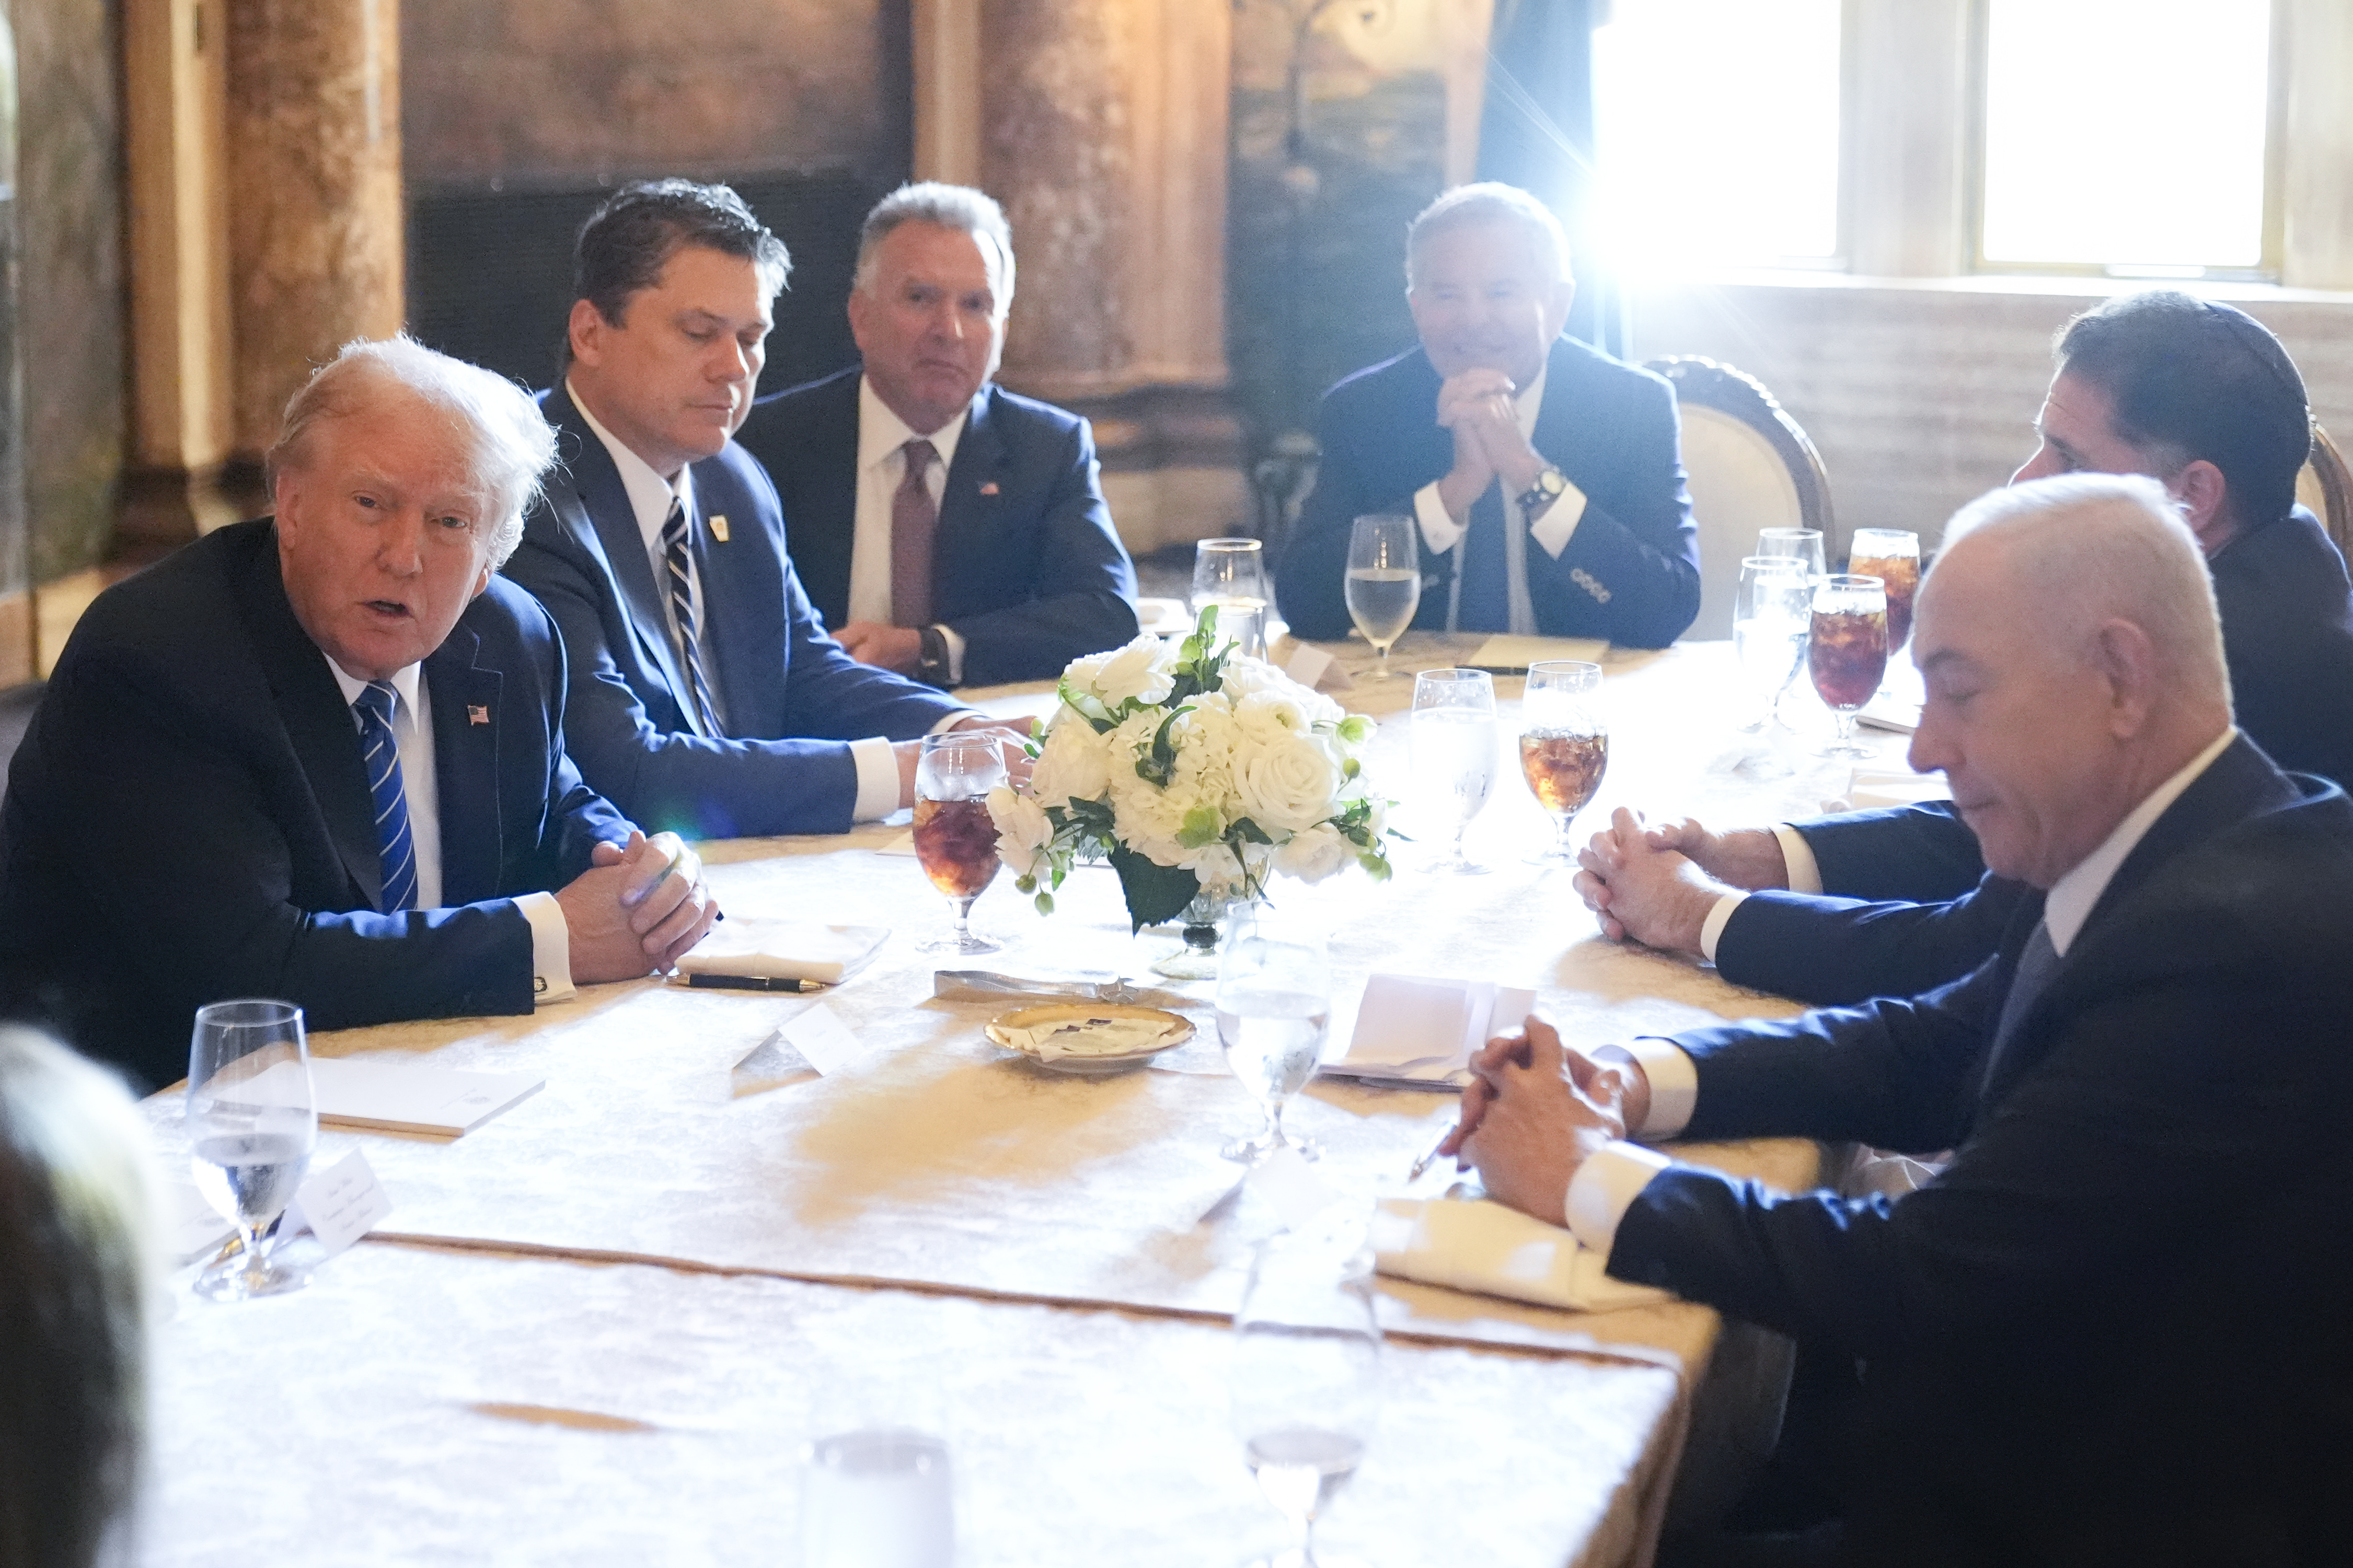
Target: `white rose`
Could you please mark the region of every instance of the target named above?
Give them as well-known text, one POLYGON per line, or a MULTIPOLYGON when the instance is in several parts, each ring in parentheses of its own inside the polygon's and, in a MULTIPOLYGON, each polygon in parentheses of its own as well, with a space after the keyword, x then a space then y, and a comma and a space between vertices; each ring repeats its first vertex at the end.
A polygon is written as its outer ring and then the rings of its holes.
POLYGON ((1001 858, 1023 873, 1031 869, 1052 838, 1054 830, 1039 802, 1003 785, 991 791, 987 799, 987 808, 999 835, 998 852, 1001 858))
POLYGON ((1254 691, 1236 701, 1233 710, 1235 720, 1241 731, 1255 742, 1267 743, 1308 731, 1312 722, 1306 704, 1298 700, 1303 694, 1295 686, 1290 691, 1273 687, 1254 691))
POLYGON ((1327 748, 1314 736, 1293 736, 1269 743, 1247 746, 1233 765, 1235 784, 1242 812, 1271 834, 1304 829, 1334 814, 1335 797, 1342 782, 1339 766, 1327 748))
POLYGON ((1108 709, 1115 709, 1129 700, 1139 698, 1146 703, 1158 703, 1167 697, 1175 683, 1170 656, 1161 639, 1145 633, 1122 648, 1076 660, 1065 673, 1073 685, 1096 696, 1108 709))
POLYGON ((1356 847, 1329 825, 1320 825, 1303 829, 1273 850, 1273 867, 1276 871, 1309 883, 1318 882, 1354 862, 1356 847))
POLYGON ((1067 711, 1050 729, 1032 771, 1030 792, 1043 805, 1061 805, 1070 800, 1092 801, 1103 795, 1112 766, 1107 736, 1098 734, 1082 717, 1067 711))
POLYGON ((1278 685, 1297 686, 1272 665, 1260 659, 1237 655, 1229 658, 1221 670, 1220 686, 1227 697, 1237 704, 1249 696, 1278 685))

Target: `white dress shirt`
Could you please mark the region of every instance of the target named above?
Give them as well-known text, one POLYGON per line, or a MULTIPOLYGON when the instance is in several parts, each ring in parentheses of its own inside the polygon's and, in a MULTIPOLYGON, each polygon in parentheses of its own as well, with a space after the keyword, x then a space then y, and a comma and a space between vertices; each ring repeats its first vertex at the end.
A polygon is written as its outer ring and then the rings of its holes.
MULTIPOLYGON (((620 476, 647 550, 673 651, 680 654, 683 668, 683 647, 670 600, 668 563, 660 538, 673 499, 684 505, 691 525, 695 518, 691 465, 682 466, 674 478, 666 479, 603 426, 568 381, 565 392, 611 458, 620 476)), ((853 820, 876 821, 900 808, 901 784, 896 756, 887 737, 871 737, 849 742, 858 780, 853 820)), ((699 646, 706 673, 715 669, 719 661, 713 657, 714 633, 701 590, 698 556, 689 551, 690 601, 695 613, 699 646)), ((728 718, 715 679, 710 693, 714 710, 723 727, 728 718)), ((689 701, 685 720, 691 730, 697 721, 689 701)))
MULTIPOLYGON (((1571 482, 1531 526, 1518 504, 1518 493, 1505 484, 1503 499, 1508 546, 1505 556, 1510 634, 1535 635, 1538 629, 1528 585, 1525 541, 1532 538, 1556 560, 1571 540, 1587 506, 1587 496, 1571 482)), ((1447 511, 1435 481, 1415 493, 1415 510, 1425 542, 1434 553, 1455 552, 1455 569, 1447 617, 1447 631, 1458 630, 1459 606, 1467 522, 1457 522, 1447 511)), ((1514 399, 1521 436, 1532 442, 1548 374, 1548 368, 1514 399)))
MULTIPOLYGON (((905 476, 905 443, 916 439, 928 439, 938 456, 924 479, 936 510, 944 500, 947 474, 970 414, 969 405, 938 430, 927 434, 913 430, 875 391, 870 379, 860 374, 853 544, 848 605, 849 620, 893 625, 892 567, 894 497, 905 476)), ((965 640, 944 624, 934 623, 946 640, 950 684, 961 679, 965 640)))
MULTIPOLYGON (((401 774, 416 872, 416 908, 423 910, 441 908, 443 885, 435 740, 430 719, 430 696, 419 664, 411 664, 387 678, 397 696, 391 722, 401 774)), ((512 900, 529 922, 533 933, 535 1000, 542 1004, 567 999, 575 994, 569 968, 568 925, 558 900, 549 892, 532 892, 512 900)), ((350 675, 322 651, 348 708, 370 683, 350 675)), ((360 717, 355 709, 351 715, 356 736, 361 731, 360 717)))
MULTIPOLYGON (((2114 876, 2158 818, 2227 750, 2238 732, 2230 726, 2136 805, 2090 854, 2055 881, 2046 895, 2043 920, 2055 952, 2063 957, 2114 876)), ((1566 1206, 1569 1226, 1584 1245, 1607 1253, 1624 1213, 1649 1180, 1672 1162, 1654 1151, 1620 1141, 1606 1146, 1578 1169, 1569 1184, 1566 1206)), ((1639 1038, 1626 1046, 1605 1047, 1601 1053, 1639 1063, 1650 1082, 1651 1104, 1642 1127, 1631 1130, 1647 1139, 1672 1138, 1686 1127, 1696 1103, 1696 1067, 1682 1049, 1663 1038, 1639 1038)))

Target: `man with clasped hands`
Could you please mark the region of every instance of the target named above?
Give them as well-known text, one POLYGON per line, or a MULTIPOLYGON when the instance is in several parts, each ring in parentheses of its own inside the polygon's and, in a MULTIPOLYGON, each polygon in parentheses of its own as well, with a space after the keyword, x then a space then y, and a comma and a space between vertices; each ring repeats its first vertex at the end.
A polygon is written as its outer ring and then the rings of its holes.
POLYGON ((1844 1560, 1859 1563, 2271 1563, 2333 1562, 2352 1537, 2353 1410, 2339 1371, 2353 1352, 2353 1054, 2344 1049, 2353 924, 2353 807, 2335 784, 2282 773, 2234 728, 2211 590, 2192 534, 2152 479, 2073 475, 1998 491, 1963 509, 1921 591, 1915 634, 1928 695, 1910 760, 1944 773, 1992 869, 2030 887, 1991 959, 1963 981, 1924 994, 1582 1052, 1537 1022, 1480 1052, 1455 1141, 1498 1199, 1574 1232, 1619 1279, 1663 1287, 1865 1365, 1844 1489, 1844 1560), (1797 1135, 1955 1154, 1941 1173, 1904 1196, 1778 1195, 1626 1141, 1797 1135))
POLYGON ((1414 515, 1424 578, 1416 627, 1603 637, 1630 647, 1665 647, 1692 623, 1701 600, 1696 537, 1681 462, 1675 395, 1665 380, 1563 335, 1576 288, 1559 221, 1526 191, 1487 182, 1448 190, 1414 220, 1407 239, 1408 299, 1420 346, 1346 378, 1325 394, 1319 417, 1319 475, 1278 570, 1278 600, 1294 635, 1324 640, 1347 635, 1345 579, 1354 518, 1377 512, 1414 515))
POLYGON ((69 640, 14 763, 0 831, 0 954, 12 1008, 47 1013, 84 1049, 159 1086, 185 1073, 193 1010, 220 999, 262 994, 300 1004, 318 1029, 450 1015, 527 1012, 585 984, 666 970, 716 917, 697 858, 670 835, 649 839, 582 784, 562 745, 567 685, 554 626, 531 597, 493 575, 520 534, 522 508, 552 458, 552 437, 525 394, 495 375, 398 339, 350 344, 293 397, 270 457, 276 516, 221 529, 98 597, 69 640))

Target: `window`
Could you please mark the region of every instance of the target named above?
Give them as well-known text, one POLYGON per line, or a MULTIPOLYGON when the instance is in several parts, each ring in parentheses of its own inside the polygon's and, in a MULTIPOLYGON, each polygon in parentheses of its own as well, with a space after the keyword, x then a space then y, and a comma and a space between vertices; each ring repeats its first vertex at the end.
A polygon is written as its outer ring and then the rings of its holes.
POLYGON ((2277 269, 2277 255, 2266 220, 2270 185, 2272 0, 1985 0, 1981 259, 1999 268, 2100 268, 2117 275, 2180 276, 2277 269))
POLYGON ((1842 0, 1616 0, 1609 23, 1595 32, 1596 123, 1604 243, 1620 266, 1652 274, 1730 266, 1826 265, 1841 254, 1839 192, 1842 0))

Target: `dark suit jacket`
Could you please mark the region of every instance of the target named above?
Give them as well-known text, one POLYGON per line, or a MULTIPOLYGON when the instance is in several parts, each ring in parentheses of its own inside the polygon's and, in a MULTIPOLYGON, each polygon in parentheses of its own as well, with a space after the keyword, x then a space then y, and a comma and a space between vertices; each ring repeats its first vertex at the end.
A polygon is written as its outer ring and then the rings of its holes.
MULTIPOLYGON (((1527 552, 1530 592, 1540 630, 1546 635, 1604 637, 1624 646, 1653 647, 1671 644, 1695 618, 1701 596, 1696 535, 1679 453, 1679 421, 1672 389, 1662 379, 1564 336, 1553 344, 1533 445, 1586 494, 1588 505, 1567 546, 1556 560, 1531 542, 1527 552)), ((1361 513, 1413 511, 1414 492, 1444 476, 1452 465, 1452 436, 1434 421, 1440 378, 1421 348, 1344 379, 1324 395, 1318 426, 1323 453, 1318 477, 1277 572, 1280 606, 1294 636, 1325 640, 1344 637, 1351 627, 1343 585, 1353 521, 1361 513)), ((1452 552, 1437 556, 1422 547, 1424 582, 1415 626, 1443 629, 1454 569, 1452 552)), ((1470 528, 1501 531, 1504 522, 1500 482, 1475 504, 1470 528)), ((1461 629, 1502 631, 1504 625, 1472 625, 1467 605, 1461 629)))
POLYGON ((784 523, 767 476, 733 443, 693 467, 698 561, 712 656, 706 667, 731 733, 720 741, 696 736, 688 719, 687 682, 670 638, 663 598, 617 468, 561 386, 540 395, 543 409, 558 432, 560 469, 527 516, 523 542, 504 571, 540 599, 562 628, 574 678, 567 744, 587 782, 652 830, 673 829, 697 838, 845 831, 851 825, 858 785, 849 742, 868 737, 913 738, 957 709, 932 689, 851 659, 820 626, 788 559, 784 523), (727 519, 727 539, 716 539, 712 519, 727 519))
MULTIPOLYGON (((1057 678, 1071 659, 1124 644, 1137 635, 1135 575, 1103 497, 1088 422, 1051 405, 1013 395, 991 383, 976 396, 944 483, 935 539, 933 587, 934 617, 965 640, 962 682, 973 685, 1057 678)), ((760 399, 736 437, 773 479, 790 526, 794 563, 821 617, 831 627, 846 625, 855 531, 860 367, 854 365, 830 376, 760 399)))
POLYGON ((0 826, 0 949, 18 998, 45 1012, 85 1049, 159 1085, 185 1073, 193 1009, 216 999, 268 995, 301 1004, 316 1030, 426 1016, 529 1012, 534 1005, 532 934, 512 895, 558 889, 586 869, 595 842, 626 840, 631 826, 584 785, 561 747, 566 678, 555 627, 525 594, 494 579, 424 666, 435 736, 445 908, 379 915, 380 853, 355 727, 325 659, 294 617, 281 581, 274 526, 268 519, 222 529, 99 596, 69 640, 14 763, 0 826))
POLYGON ((1694 1140, 1790 1134, 1957 1154, 1941 1177, 1905 1198, 1784 1197, 1714 1173, 1677 1167, 1651 1184, 1624 1215, 1608 1267, 1615 1277, 1658 1285, 1867 1363, 1849 1549, 1858 1563, 2320 1563, 2343 1551, 2353 1458, 2353 1387, 2340 1372, 2353 1351, 2353 1053, 2344 1048, 2353 943, 2353 805, 2334 784, 2286 779, 2242 741, 2194 782, 2129 856, 2036 1000, 2005 1018, 2011 977, 2042 910, 2039 893, 2021 900, 1993 958, 1966 980, 1922 996, 1679 1037, 1699 1068, 1694 1140))

